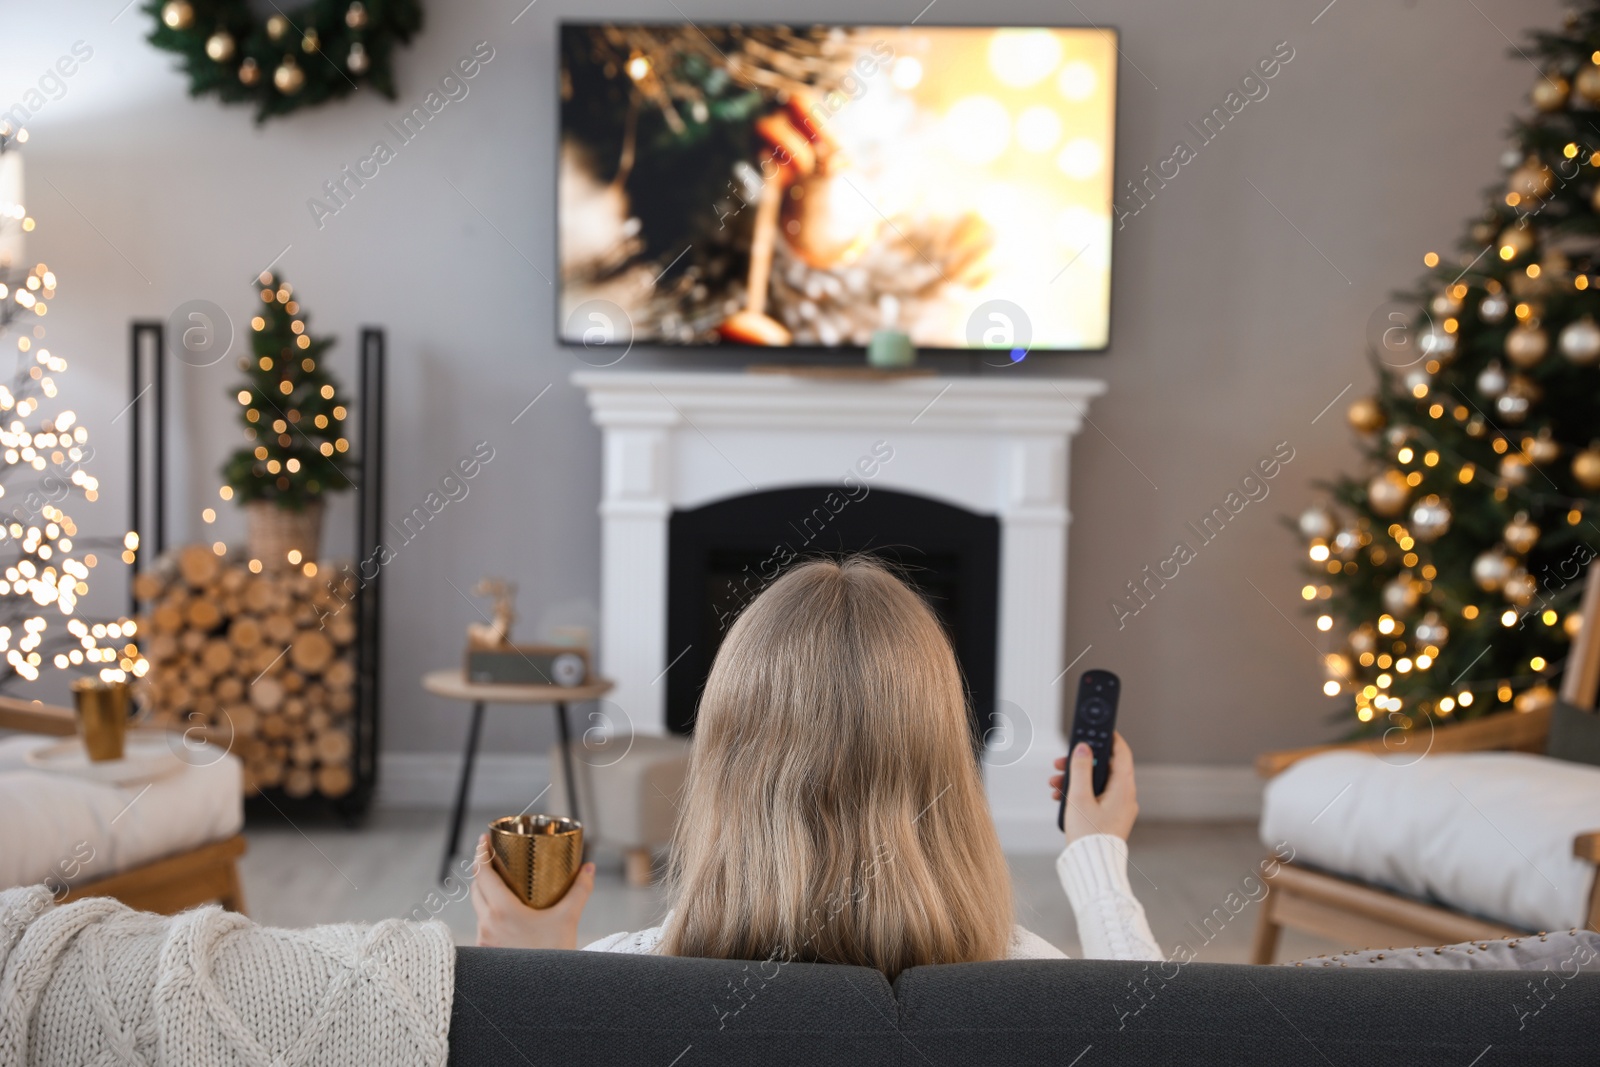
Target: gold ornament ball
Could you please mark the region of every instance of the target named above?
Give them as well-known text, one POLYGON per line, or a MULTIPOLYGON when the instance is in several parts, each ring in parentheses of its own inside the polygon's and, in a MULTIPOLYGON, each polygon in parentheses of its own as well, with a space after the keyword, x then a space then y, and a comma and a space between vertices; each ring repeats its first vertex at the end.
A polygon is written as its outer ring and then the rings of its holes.
POLYGON ((1537 437, 1530 442, 1526 442, 1524 451, 1530 461, 1537 465, 1547 464, 1559 458, 1561 451, 1561 445, 1554 438, 1548 427, 1540 431, 1537 437))
POLYGON ((1390 517, 1400 514, 1405 505, 1410 493, 1410 488, 1401 472, 1391 467, 1373 478, 1368 485, 1368 501, 1373 510, 1380 515, 1390 517))
POLYGON ((1508 181, 1508 190, 1526 199, 1540 200, 1549 195, 1554 185, 1554 174, 1536 157, 1531 157, 1510 175, 1508 181))
POLYGON ((1570 90, 1570 86, 1566 79, 1556 72, 1550 72, 1541 77, 1535 84, 1530 94, 1531 101, 1538 110, 1548 112, 1559 110, 1566 105, 1570 90))
POLYGON ((301 44, 302 49, 305 53, 310 54, 317 52, 320 48, 320 36, 315 28, 308 28, 304 33, 301 44))
POLYGON ((274 41, 281 40, 290 28, 289 20, 281 14, 275 14, 267 19, 266 27, 269 38, 274 41))
POLYGON ((1519 607, 1525 607, 1532 601, 1537 592, 1537 580, 1522 567, 1517 567, 1505 581, 1503 591, 1508 601, 1519 607))
POLYGON ((352 29, 360 29, 367 25, 368 17, 364 4, 358 1, 351 4, 345 13, 344 20, 347 26, 352 29))
POLYGON ((292 95, 296 93, 303 87, 305 79, 304 73, 295 62, 292 56, 285 56, 283 62, 275 71, 273 77, 274 84, 278 90, 286 95, 292 95))
POLYGON ((1502 259, 1514 259, 1527 254, 1535 245, 1535 238, 1532 226, 1524 222, 1506 227, 1500 234, 1499 241, 1502 250, 1508 248, 1512 250, 1509 258, 1502 253, 1502 259))
POLYGON ((1573 458, 1572 471, 1575 478, 1584 488, 1591 490, 1600 490, 1600 443, 1594 443, 1573 458))
POLYGON ((347 68, 354 74, 362 74, 366 72, 370 64, 368 55, 361 42, 355 42, 351 46, 347 59, 347 68))
POLYGON ((1387 422, 1386 416, 1375 398, 1363 397, 1353 402, 1347 412, 1347 419, 1353 428, 1364 433, 1375 433, 1383 429, 1387 422))
POLYGON ((1567 325, 1559 334, 1558 345, 1563 356, 1572 363, 1580 365, 1588 365, 1600 361, 1600 327, 1591 316, 1585 316, 1567 325))
POLYGON ((1600 66, 1590 63, 1580 70, 1573 82, 1573 86, 1579 94, 1592 103, 1600 103, 1600 66))
POLYGON ((859 258, 879 232, 882 217, 853 190, 848 175, 816 173, 792 183, 786 188, 781 207, 780 228, 791 250, 812 269, 825 270, 845 267, 859 258))
POLYGON ((168 27, 174 30, 185 30, 193 23, 194 12, 192 6, 185 0, 170 0, 162 6, 161 15, 162 22, 168 27))
POLYGON ((205 49, 209 58, 218 63, 227 62, 235 53, 235 40, 228 32, 220 30, 209 36, 205 44, 205 49))
POLYGON ((1502 457, 1499 467, 1499 473, 1500 481, 1503 486, 1518 487, 1525 485, 1529 477, 1529 469, 1531 465, 1525 457, 1517 453, 1511 453, 1502 457))
POLYGON ((238 72, 238 76, 241 83, 247 85, 254 85, 260 80, 260 69, 255 59, 247 57, 241 64, 238 72))
POLYGON ((1506 544, 1515 552, 1524 556, 1536 545, 1541 531, 1530 519, 1527 512, 1519 512, 1505 528, 1503 534, 1506 544))
POLYGON ((1525 714, 1545 710, 1551 707, 1555 701, 1555 692, 1548 686, 1540 684, 1530 688, 1517 696, 1514 701, 1514 706, 1517 711, 1525 714))
POLYGON ((1507 357, 1512 364, 1520 368, 1529 368, 1541 361, 1548 349, 1549 342, 1548 335, 1539 327, 1527 324, 1523 324, 1508 332, 1505 343, 1505 350, 1507 357))

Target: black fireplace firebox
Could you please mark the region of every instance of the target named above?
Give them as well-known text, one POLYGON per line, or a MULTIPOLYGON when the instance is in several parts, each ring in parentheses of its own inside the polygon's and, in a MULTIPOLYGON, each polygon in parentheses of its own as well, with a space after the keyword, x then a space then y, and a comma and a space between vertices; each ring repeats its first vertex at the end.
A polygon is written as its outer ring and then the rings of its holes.
POLYGON ((996 682, 1000 526, 997 519, 924 497, 861 484, 854 499, 836 486, 823 485, 758 492, 674 513, 669 524, 666 713, 668 728, 683 735, 692 732, 700 694, 719 645, 737 614, 788 565, 811 558, 868 552, 889 562, 927 597, 950 637, 964 677, 975 746, 979 751, 994 709, 996 682))

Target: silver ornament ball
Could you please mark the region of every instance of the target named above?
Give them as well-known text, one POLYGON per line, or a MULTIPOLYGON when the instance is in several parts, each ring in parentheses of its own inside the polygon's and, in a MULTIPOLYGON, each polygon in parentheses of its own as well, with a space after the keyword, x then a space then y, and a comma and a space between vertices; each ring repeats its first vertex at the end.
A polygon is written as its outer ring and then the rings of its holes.
POLYGON ((1501 321, 1510 310, 1510 303, 1508 297, 1503 293, 1492 293, 1485 296, 1479 306, 1480 317, 1487 323, 1495 324, 1501 321))
POLYGON ((1336 527, 1335 519, 1328 509, 1319 504, 1304 511, 1299 518, 1299 530, 1305 538, 1326 540, 1334 534, 1336 527))
POLYGON ((1476 380, 1476 387, 1481 394, 1491 399, 1497 398, 1503 394, 1507 388, 1508 380, 1504 370, 1498 361, 1491 361, 1478 376, 1476 380))
POLYGON ((1415 583, 1406 575, 1401 575, 1392 580, 1383 587, 1382 599, 1387 612, 1397 616, 1405 614, 1415 607, 1421 595, 1415 583))
POLYGON ((1429 611, 1418 623, 1414 630, 1415 637, 1421 644, 1442 647, 1448 639, 1449 632, 1448 628, 1437 611, 1429 611))
POLYGON ((1485 591, 1494 591, 1500 588, 1511 574, 1514 565, 1512 560, 1497 549, 1491 549, 1475 557, 1470 570, 1474 580, 1485 591))
POLYGON ((1415 503, 1412 509, 1410 529, 1419 541, 1428 542, 1434 541, 1448 531, 1452 517, 1452 512, 1448 502, 1435 495, 1430 495, 1415 503))
POLYGON ((1360 547, 1360 536, 1359 531, 1351 527, 1346 527, 1338 532, 1334 537, 1330 545, 1330 551, 1333 556, 1342 560, 1349 560, 1354 558, 1360 547))
POLYGON ((1586 316, 1569 324, 1561 331, 1558 343, 1562 355, 1571 362, 1580 365, 1588 365, 1600 360, 1600 327, 1591 316, 1586 316))

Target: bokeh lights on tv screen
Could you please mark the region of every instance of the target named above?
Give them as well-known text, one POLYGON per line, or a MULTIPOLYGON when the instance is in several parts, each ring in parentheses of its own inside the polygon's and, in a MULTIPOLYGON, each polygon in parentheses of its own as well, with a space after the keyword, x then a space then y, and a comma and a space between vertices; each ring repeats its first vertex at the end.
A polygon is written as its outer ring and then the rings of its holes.
POLYGON ((560 328, 563 340, 588 346, 643 342, 689 345, 862 346, 879 329, 903 330, 919 348, 992 349, 1001 363, 1043 350, 1095 350, 1108 343, 1117 41, 1106 29, 570 24, 561 27, 559 204, 560 328))

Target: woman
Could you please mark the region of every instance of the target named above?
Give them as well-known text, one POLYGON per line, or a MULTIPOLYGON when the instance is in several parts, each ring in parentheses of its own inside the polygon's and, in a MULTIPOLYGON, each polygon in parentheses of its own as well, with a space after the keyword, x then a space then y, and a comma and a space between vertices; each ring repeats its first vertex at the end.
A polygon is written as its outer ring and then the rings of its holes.
MULTIPOLYGON (((736 959, 813 960, 875 967, 890 976, 919 965, 1014 958, 1065 958, 1062 952, 1013 922, 1011 885, 974 756, 961 680, 951 646, 928 604, 875 560, 856 557, 797 565, 752 602, 731 628, 714 662, 701 701, 667 882, 670 909, 661 926, 633 934, 614 934, 586 946, 593 950, 736 959)), ((1097 799, 1091 787, 1092 756, 1082 744, 1072 755, 1066 841, 1056 867, 1076 917, 1085 956, 1159 960, 1160 953, 1126 876, 1126 839, 1137 813, 1131 751, 1117 736, 1108 788, 1097 799)), ((585 864, 567 897, 549 909, 528 909, 494 876, 474 879, 472 897, 482 946, 576 948, 579 915, 594 886, 594 865, 585 864)), ((487 870, 485 837, 479 844, 480 869, 487 870)), ((1049 779, 1059 799, 1061 775, 1049 779)))

